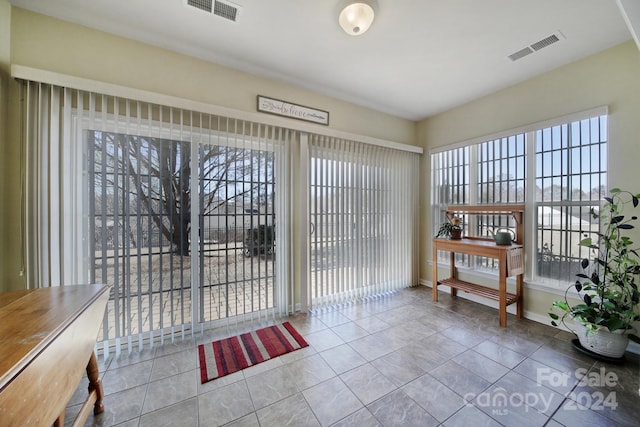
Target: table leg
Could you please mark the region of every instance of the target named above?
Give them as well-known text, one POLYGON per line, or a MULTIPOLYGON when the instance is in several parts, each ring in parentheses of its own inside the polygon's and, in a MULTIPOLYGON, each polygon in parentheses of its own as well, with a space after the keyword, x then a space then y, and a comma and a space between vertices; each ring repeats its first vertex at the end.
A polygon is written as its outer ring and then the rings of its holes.
POLYGON ((59 418, 54 421, 53 426, 54 427, 64 427, 65 411, 63 411, 59 418))
POLYGON ((94 405, 94 414, 99 414, 104 412, 103 398, 104 396, 102 384, 99 378, 99 369, 95 352, 92 352, 87 368, 87 374, 89 381, 89 385, 88 390, 90 394, 94 391, 96 392, 96 401, 94 405))
POLYGON ((499 322, 501 327, 506 327, 507 323, 506 299, 507 293, 506 285, 507 277, 507 268, 506 253, 499 259, 499 322))
POLYGON ((433 303, 438 301, 438 275, 437 268, 438 270, 437 257, 437 248, 435 242, 432 242, 432 299, 433 303))
POLYGON ((516 305, 516 314, 518 318, 523 318, 523 274, 521 274, 516 276, 516 294, 517 298, 516 305))
MULTIPOLYGON (((449 277, 453 279, 454 278, 456 278, 455 259, 455 252, 450 252, 449 255, 449 260, 450 264, 449 269, 449 277)), ((452 287, 450 289, 450 293, 452 297, 456 297, 457 295, 457 289, 452 287)))

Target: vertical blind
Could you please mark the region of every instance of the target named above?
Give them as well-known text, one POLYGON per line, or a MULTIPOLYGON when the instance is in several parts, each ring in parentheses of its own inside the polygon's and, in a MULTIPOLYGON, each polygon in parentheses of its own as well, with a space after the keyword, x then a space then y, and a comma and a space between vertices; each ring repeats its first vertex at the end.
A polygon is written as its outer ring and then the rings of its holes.
POLYGON ((113 286, 99 339, 105 356, 113 349, 141 347, 221 322, 239 322, 287 314, 290 308, 289 251, 289 157, 286 143, 294 137, 291 130, 167 106, 33 82, 24 82, 25 138, 25 256, 28 286, 38 287, 97 282, 113 286))
POLYGON ((318 135, 309 135, 309 194, 310 252, 309 303, 312 308, 358 299, 399 289, 416 283, 417 239, 418 221, 417 214, 419 154, 318 135))

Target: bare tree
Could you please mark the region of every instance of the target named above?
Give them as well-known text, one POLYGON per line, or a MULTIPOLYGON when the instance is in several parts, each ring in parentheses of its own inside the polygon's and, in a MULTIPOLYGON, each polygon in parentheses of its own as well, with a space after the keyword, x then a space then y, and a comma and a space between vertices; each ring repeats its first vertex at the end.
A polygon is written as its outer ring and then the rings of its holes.
POLYGON ((94 132, 94 168, 97 172, 96 187, 111 188, 112 198, 122 194, 120 203, 129 207, 128 212, 146 211, 157 228, 170 244, 174 253, 185 256, 189 255, 190 247, 192 188, 192 156, 197 155, 197 171, 201 214, 205 215, 231 202, 249 200, 259 203, 266 203, 264 186, 273 172, 268 152, 215 145, 198 145, 198 153, 193 153, 190 142, 103 132, 94 132))

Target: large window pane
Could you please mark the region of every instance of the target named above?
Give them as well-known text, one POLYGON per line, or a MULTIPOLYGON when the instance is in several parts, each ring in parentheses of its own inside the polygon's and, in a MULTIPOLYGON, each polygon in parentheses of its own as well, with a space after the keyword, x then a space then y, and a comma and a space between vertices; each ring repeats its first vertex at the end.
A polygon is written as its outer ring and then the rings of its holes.
POLYGON ((274 224, 274 153, 270 151, 206 144, 200 146, 197 171, 191 172, 191 143, 117 133, 90 131, 91 189, 90 206, 93 261, 90 280, 113 284, 108 336, 126 336, 185 324, 191 322, 191 279, 192 251, 197 249, 200 260, 200 321, 209 321, 274 308, 273 272, 275 239, 274 224), (197 177, 199 184, 200 224, 192 224, 191 176, 197 177), (199 227, 201 239, 194 247, 190 238, 192 227, 199 227))
POLYGON ((536 280, 554 283, 574 280, 581 259, 586 255, 586 250, 578 245, 585 236, 598 231, 600 225, 593 220, 590 214, 591 209, 598 209, 600 201, 605 195, 607 183, 606 155, 606 116, 599 116, 541 130, 535 134, 541 143, 542 150, 536 150, 536 163, 544 165, 537 172, 535 179, 537 185, 535 197, 537 229, 535 247, 536 253, 535 274, 536 280))

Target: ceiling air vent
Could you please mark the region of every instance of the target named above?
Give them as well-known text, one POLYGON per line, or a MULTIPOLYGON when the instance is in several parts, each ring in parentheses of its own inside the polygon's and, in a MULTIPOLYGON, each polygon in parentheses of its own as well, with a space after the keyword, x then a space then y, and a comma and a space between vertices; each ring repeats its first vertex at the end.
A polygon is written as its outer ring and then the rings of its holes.
POLYGON ((530 46, 533 50, 537 51, 554 43, 559 41, 560 40, 558 36, 556 34, 552 34, 552 35, 541 40, 535 43, 530 46))
POLYGON ((212 12, 212 4, 213 0, 187 0, 187 5, 191 6, 210 13, 212 12))
POLYGON ((508 56, 511 61, 515 61, 524 57, 532 53, 536 52, 561 40, 564 36, 559 31, 528 46, 508 56))
POLYGON ((240 6, 228 1, 214 0, 186 0, 187 5, 231 21, 236 22, 239 15, 241 7, 240 6))
POLYGON ((534 50, 529 47, 527 47, 523 49, 508 56, 513 61, 515 61, 521 58, 534 52, 534 50))
POLYGON ((214 5, 214 9, 213 13, 216 15, 234 22, 236 21, 239 13, 239 8, 231 3, 227 3, 216 0, 214 5))

